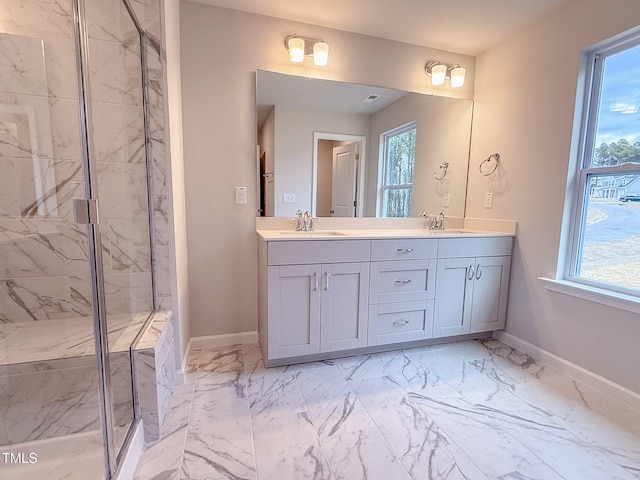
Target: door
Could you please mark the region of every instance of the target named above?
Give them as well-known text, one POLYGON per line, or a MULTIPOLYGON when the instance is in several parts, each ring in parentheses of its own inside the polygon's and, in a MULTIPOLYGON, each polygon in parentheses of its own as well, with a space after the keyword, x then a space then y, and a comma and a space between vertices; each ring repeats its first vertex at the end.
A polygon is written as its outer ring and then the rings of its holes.
POLYGON ((290 266, 275 266, 269 267, 268 275, 269 295, 269 307, 268 317, 275 320, 269 326, 268 338, 270 359, 312 354, 320 352, 320 285, 321 265, 292 265, 290 266))
POLYGON ((344 350, 367 346, 368 299, 369 263, 362 263, 351 263, 329 264, 322 265, 322 279, 321 283, 322 291, 321 314, 321 352, 344 350))
POLYGON ((505 322, 507 302, 507 289, 510 266, 510 257, 481 257, 477 258, 474 275, 474 286, 471 325, 471 332, 478 332, 498 330, 504 328, 505 322))
POLYGON ((359 144, 354 142, 333 148, 332 187, 332 205, 331 212, 333 217, 356 217, 356 208, 357 188, 356 184, 359 153, 358 150, 359 144))
POLYGON ((464 334, 469 333, 473 291, 473 275, 475 271, 475 258, 450 258, 438 260, 436 283, 436 300, 434 318, 434 338, 464 334))

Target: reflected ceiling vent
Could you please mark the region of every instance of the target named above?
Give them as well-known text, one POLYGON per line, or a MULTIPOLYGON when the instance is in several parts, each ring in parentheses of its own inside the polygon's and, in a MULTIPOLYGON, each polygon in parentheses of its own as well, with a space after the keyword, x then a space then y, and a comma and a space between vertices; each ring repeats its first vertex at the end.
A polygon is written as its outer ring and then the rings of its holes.
POLYGON ((368 95, 360 101, 363 103, 371 103, 377 100, 381 95, 372 93, 368 95))

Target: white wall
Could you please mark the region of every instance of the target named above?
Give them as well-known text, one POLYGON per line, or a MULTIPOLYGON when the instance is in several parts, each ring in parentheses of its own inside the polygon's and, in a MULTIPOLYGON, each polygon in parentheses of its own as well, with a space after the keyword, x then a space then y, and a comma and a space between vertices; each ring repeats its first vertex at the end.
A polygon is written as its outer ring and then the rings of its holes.
POLYGON ((178 334, 180 341, 179 356, 184 358, 190 337, 189 300, 187 241, 183 147, 182 122, 182 106, 180 64, 180 0, 164 0, 164 6, 164 33, 167 68, 167 86, 169 139, 171 162, 170 168, 171 174, 172 196, 171 212, 173 232, 171 233, 172 287, 173 312, 177 319, 178 334))
POLYGON ((275 137, 275 172, 275 188, 274 209, 276 217, 294 217, 296 210, 311 211, 312 191, 314 132, 368 136, 370 116, 366 115, 360 115, 307 110, 302 111, 289 108, 276 106, 275 137), (283 203, 283 193, 292 193, 296 195, 296 201, 292 203, 283 203))
POLYGON ((630 313, 547 291, 537 277, 555 277, 570 155, 576 86, 581 50, 640 23, 640 3, 636 0, 576 0, 478 57, 470 170, 466 215, 472 217, 515 219, 519 223, 513 261, 507 323, 507 332, 640 393, 640 378, 637 367, 640 363, 640 317, 630 313), (504 177, 496 182, 481 176, 477 171, 480 161, 495 152, 501 153, 504 177), (484 209, 482 195, 490 190, 495 193, 493 210, 484 209))
POLYGON ((249 14, 183 1, 181 5, 181 52, 185 179, 188 237, 191 334, 197 336, 252 331, 257 329, 257 244, 255 230, 255 141, 256 134, 255 99, 255 70, 260 69, 426 93, 472 98, 475 61, 472 57, 267 17, 249 14), (294 33, 324 39, 331 45, 329 66, 317 69, 309 60, 298 66, 289 62, 283 39, 294 33), (447 63, 460 63, 468 69, 464 88, 452 90, 448 87, 431 87, 423 67, 429 59, 438 59, 447 63), (240 206, 233 203, 233 186, 247 186, 249 192, 248 205, 240 206))

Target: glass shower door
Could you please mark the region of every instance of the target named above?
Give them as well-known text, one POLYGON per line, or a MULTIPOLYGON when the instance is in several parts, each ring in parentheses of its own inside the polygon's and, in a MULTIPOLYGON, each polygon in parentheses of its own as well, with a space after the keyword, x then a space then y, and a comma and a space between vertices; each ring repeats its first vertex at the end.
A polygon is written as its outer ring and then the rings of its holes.
POLYGON ((85 0, 88 36, 88 52, 92 162, 97 188, 97 198, 102 247, 101 254, 104 290, 104 304, 106 323, 108 376, 111 401, 114 452, 119 453, 134 418, 134 397, 132 387, 131 356, 130 346, 153 309, 153 295, 147 173, 147 159, 145 145, 145 124, 140 34, 124 3, 120 1, 85 0))
POLYGON ((105 458, 101 422, 99 372, 95 344, 88 229, 74 221, 73 200, 86 198, 81 129, 78 118, 79 92, 77 87, 76 40, 72 0, 45 2, 34 0, 1 0, 0 5, 0 416, 0 451, 14 454, 0 458, 0 478, 105 478, 105 458), (24 458, 30 460, 26 465, 19 461, 24 458))

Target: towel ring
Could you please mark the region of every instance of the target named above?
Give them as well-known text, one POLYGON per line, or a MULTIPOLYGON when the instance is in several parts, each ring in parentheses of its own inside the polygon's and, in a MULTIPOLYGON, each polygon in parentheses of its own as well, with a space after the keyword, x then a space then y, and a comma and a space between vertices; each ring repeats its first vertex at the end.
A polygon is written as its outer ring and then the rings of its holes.
POLYGON ((447 170, 449 166, 449 162, 447 161, 440 164, 439 167, 440 170, 444 170, 441 176, 438 176, 438 171, 434 172, 434 178, 439 181, 443 180, 447 174, 447 170))
POLYGON ((499 165, 500 155, 499 153, 494 153, 480 163, 479 168, 479 172, 484 176, 489 176, 494 173, 497 169, 499 165), (483 165, 490 162, 492 158, 495 160, 495 165, 493 169, 489 171, 485 172, 483 170, 483 165))

